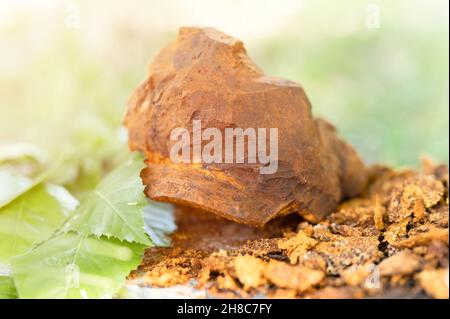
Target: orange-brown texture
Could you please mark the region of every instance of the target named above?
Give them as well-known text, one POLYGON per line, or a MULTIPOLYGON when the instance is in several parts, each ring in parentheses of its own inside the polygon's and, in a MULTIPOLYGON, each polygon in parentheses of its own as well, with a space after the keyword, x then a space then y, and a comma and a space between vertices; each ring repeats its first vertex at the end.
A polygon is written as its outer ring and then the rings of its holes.
POLYGON ((399 172, 385 168, 375 167, 370 170, 370 182, 360 198, 346 200, 331 214, 318 224, 312 224, 295 215, 291 215, 271 221, 261 229, 228 221, 213 215, 186 208, 178 208, 176 216, 178 229, 173 235, 173 245, 169 248, 154 248, 147 250, 142 264, 131 276, 142 278, 144 285, 164 287, 190 283, 199 288, 206 289, 210 295, 225 297, 246 297, 265 296, 275 298, 360 298, 386 297, 391 298, 420 297, 449 298, 448 277, 449 261, 448 238, 449 217, 448 202, 448 168, 444 166, 432 166, 428 163, 421 172, 409 170, 399 172), (417 219, 416 202, 424 202, 417 219))
POLYGON ((178 37, 158 54, 149 68, 149 75, 130 97, 125 123, 129 131, 129 145, 131 149, 143 152, 146 156, 147 167, 142 174, 147 196, 155 200, 171 202, 200 208, 237 222, 261 226, 277 216, 297 212, 309 221, 317 222, 334 210, 343 198, 359 194, 366 183, 366 171, 364 165, 352 147, 338 137, 333 126, 322 120, 313 119, 309 100, 301 86, 291 81, 267 76, 248 58, 242 42, 211 28, 184 27, 180 29, 178 37), (217 128, 224 134, 225 128, 278 128, 278 172, 266 175, 259 174, 259 164, 227 164, 223 163, 203 164, 173 163, 170 159, 170 149, 174 142, 170 141, 171 130, 178 127, 192 129, 192 120, 201 120, 203 128, 210 127, 217 128))

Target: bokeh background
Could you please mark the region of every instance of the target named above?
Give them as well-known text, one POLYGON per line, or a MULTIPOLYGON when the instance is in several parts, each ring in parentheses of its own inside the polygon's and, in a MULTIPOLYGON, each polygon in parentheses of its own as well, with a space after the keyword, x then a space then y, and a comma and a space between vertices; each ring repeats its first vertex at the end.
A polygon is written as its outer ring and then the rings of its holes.
POLYGON ((344 1, 302 0, 265 1, 261 0, 205 0, 117 1, 95 0, 0 0, 0 155, 32 150, 36 145, 47 154, 47 160, 62 157, 68 162, 60 179, 77 180, 81 186, 85 175, 87 184, 96 183, 103 169, 124 150, 124 132, 120 128, 127 98, 136 86, 145 78, 148 63, 160 48, 175 37, 180 25, 212 26, 243 40, 250 55, 267 74, 291 79, 303 85, 313 105, 314 113, 332 121, 343 135, 356 146, 368 163, 379 162, 397 166, 418 166, 421 154, 427 154, 438 161, 449 163, 449 90, 448 57, 449 53, 448 0, 393 0, 377 1, 351 0, 344 1))

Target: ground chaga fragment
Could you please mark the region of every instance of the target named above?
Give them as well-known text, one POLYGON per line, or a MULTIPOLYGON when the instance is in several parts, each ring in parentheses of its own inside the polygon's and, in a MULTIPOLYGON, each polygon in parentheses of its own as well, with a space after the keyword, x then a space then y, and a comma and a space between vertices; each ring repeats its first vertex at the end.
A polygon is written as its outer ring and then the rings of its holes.
POLYGON ((187 284, 192 278, 196 277, 201 269, 201 260, 208 255, 204 251, 194 250, 183 250, 179 248, 172 249, 162 248, 150 248, 147 252, 140 266, 130 275, 129 279, 141 278, 142 284, 147 286, 164 287, 187 284))
POLYGON ((243 284, 244 289, 255 288, 271 283, 272 284, 283 289, 293 290, 299 292, 303 292, 320 283, 325 276, 323 271, 316 270, 303 266, 293 266, 281 261, 272 260, 265 262, 255 257, 247 255, 235 257, 234 261, 237 278, 243 284))
POLYGON ((302 256, 306 254, 306 252, 316 245, 317 245, 318 241, 306 235, 303 231, 299 231, 295 236, 278 242, 278 248, 283 249, 281 250, 286 250, 286 254, 289 258, 291 264, 297 264, 299 260, 302 256))
POLYGON ((347 237, 330 233, 326 233, 329 239, 325 241, 321 240, 314 249, 314 251, 325 257, 327 261, 327 271, 329 274, 336 275, 340 273, 349 266, 363 264, 370 262, 378 262, 380 259, 382 254, 379 250, 379 241, 377 236, 355 236, 347 237))
POLYGON ((421 268, 421 258, 415 254, 408 250, 404 250, 385 259, 378 265, 381 276, 406 275, 413 273, 421 268))
POLYGON ((384 219, 386 219, 386 212, 382 212, 380 207, 381 203, 375 198, 355 198, 342 203, 339 208, 325 220, 329 222, 333 232, 342 234, 343 235, 355 235, 358 233, 364 235, 377 236, 381 233, 378 227, 382 227, 380 224, 376 225, 376 218, 383 218, 383 227, 385 227, 384 219), (379 212, 385 215, 383 216, 378 216, 379 212))
MULTIPOLYGON (((150 67, 148 77, 135 91, 129 100, 125 124, 129 131, 129 147, 145 154, 147 167, 141 175, 146 186, 145 193, 152 199, 195 207, 237 222, 261 226, 277 216, 297 212, 309 221, 318 222, 334 210, 342 199, 357 195, 363 190, 367 179, 365 166, 351 146, 339 138, 334 127, 326 121, 312 118, 311 104, 301 86, 291 81, 267 76, 248 58, 242 42, 211 28, 184 27, 180 29, 177 39, 162 50, 156 57, 150 67), (193 158, 193 151, 189 154, 190 163, 174 163, 170 156, 172 148, 177 141, 170 140, 171 132, 178 127, 188 129, 190 136, 194 134, 193 121, 200 121, 203 128, 216 128, 223 137, 227 128, 247 129, 278 128, 278 143, 277 170, 272 174, 260 174, 260 162, 254 163, 252 155, 247 151, 244 155, 244 163, 225 163, 223 153, 221 159, 208 164, 193 158)), ((207 144, 204 140, 199 145, 201 149, 207 144)), ((193 149, 194 143, 191 137, 189 146, 193 149)), ((233 150, 238 142, 234 139, 233 150)))
POLYGON ((325 276, 325 272, 300 265, 293 266, 286 263, 274 260, 270 260, 265 269, 264 275, 267 279, 270 282, 276 286, 281 288, 285 288, 295 290, 299 292, 303 292, 319 284, 325 276))
POLYGON ((436 298, 445 299, 449 299, 449 269, 425 270, 419 274, 417 277, 421 285, 426 292, 432 296, 436 298))
POLYGON ((392 243, 392 246, 398 248, 412 248, 418 246, 427 245, 436 240, 440 241, 444 243, 448 246, 449 240, 449 230, 447 229, 438 228, 433 226, 424 226, 418 231, 414 230, 410 231, 410 235, 408 238, 397 240, 392 243))
POLYGON ((263 285, 267 283, 267 280, 264 275, 265 270, 265 266, 264 262, 257 258, 249 255, 245 255, 243 256, 239 256, 234 259, 234 263, 235 267, 236 275, 239 280, 243 285, 244 289, 255 288, 263 285))
POLYGON ((375 226, 378 230, 382 230, 385 228, 386 208, 380 203, 378 198, 377 198, 375 203, 374 212, 374 220, 375 226))
POLYGON ((416 213, 420 213, 420 216, 415 216, 420 219, 424 215, 425 209, 433 206, 441 200, 444 194, 444 185, 438 180, 430 176, 421 176, 406 180, 402 183, 396 185, 392 193, 389 209, 389 222, 397 222, 407 218, 416 213))
POLYGON ((438 205, 429 209, 429 213, 427 217, 428 221, 433 224, 441 228, 448 228, 449 226, 449 212, 448 205, 441 204, 443 205, 438 205))
POLYGON ((264 238, 256 240, 251 241, 251 240, 247 241, 238 251, 243 254, 247 254, 264 259, 278 259, 287 260, 287 255, 283 254, 283 250, 280 248, 278 244, 280 240, 279 238, 264 238))
POLYGON ((232 259, 225 250, 220 250, 214 253, 202 260, 202 269, 198 275, 199 285, 200 287, 204 286, 208 286, 208 283, 212 282, 216 282, 216 286, 220 289, 237 289, 237 285, 233 279, 236 278, 235 267, 232 259))
POLYGON ((343 270, 340 275, 344 282, 349 286, 360 286, 364 287, 364 283, 373 272, 376 265, 370 262, 362 265, 354 265, 343 270))
POLYGON ((422 246, 414 248, 413 250, 419 254, 423 255, 424 263, 423 269, 445 268, 449 268, 449 252, 448 245, 441 241, 433 240, 430 244, 426 246, 422 246))

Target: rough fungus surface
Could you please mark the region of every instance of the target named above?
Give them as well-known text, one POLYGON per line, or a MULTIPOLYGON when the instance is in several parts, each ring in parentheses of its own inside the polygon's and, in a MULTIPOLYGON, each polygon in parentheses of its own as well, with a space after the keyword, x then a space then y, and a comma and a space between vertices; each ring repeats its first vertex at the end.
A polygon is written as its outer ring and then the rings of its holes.
POLYGON ((449 298, 449 246, 448 168, 425 161, 421 171, 406 170, 398 172, 385 167, 375 166, 370 169, 368 185, 361 196, 344 202, 324 220, 317 224, 313 224, 296 215, 278 218, 260 228, 234 223, 204 212, 182 207, 177 208, 178 229, 173 236, 173 246, 169 248, 153 248, 148 250, 142 264, 129 278, 139 278, 143 286, 166 287, 177 285, 187 285, 206 290, 208 295, 216 297, 321 298, 399 298, 404 297, 449 298))
MULTIPOLYGON (((125 124, 129 131, 129 144, 131 149, 140 151, 145 154, 147 167, 141 175, 146 187, 146 195, 155 200, 171 202, 199 208, 237 222, 261 226, 276 217, 296 212, 308 220, 317 222, 334 210, 342 198, 358 195, 366 183, 366 170, 361 160, 352 147, 338 136, 333 126, 323 120, 313 118, 309 101, 301 86, 293 82, 265 75, 248 57, 242 42, 211 28, 188 28, 181 28, 177 38, 157 55, 150 67, 148 77, 135 91, 129 100, 125 124), (278 133, 277 170, 274 174, 260 174, 260 164, 249 160, 248 150, 244 155, 244 163, 227 163, 220 161, 207 164, 195 162, 191 151, 192 163, 174 163, 170 156, 172 148, 176 142, 170 140, 171 133, 177 128, 185 128, 193 136, 193 121, 201 121, 202 127, 217 129, 224 137, 226 129, 262 129, 276 128, 278 133)), ((191 138, 190 150, 195 148, 191 138)), ((201 141, 203 147, 210 141, 201 141)))

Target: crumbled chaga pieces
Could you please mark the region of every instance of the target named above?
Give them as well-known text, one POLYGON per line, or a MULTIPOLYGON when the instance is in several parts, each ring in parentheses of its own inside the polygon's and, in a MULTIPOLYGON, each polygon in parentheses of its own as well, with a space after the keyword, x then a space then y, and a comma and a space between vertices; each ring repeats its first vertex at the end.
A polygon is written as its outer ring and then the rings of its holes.
POLYGON ((304 256, 309 250, 318 244, 318 241, 306 235, 304 231, 300 230, 296 235, 288 239, 279 242, 278 247, 281 249, 286 251, 286 255, 289 257, 291 264, 298 264, 299 258, 304 256))
MULTIPOLYGON (((198 275, 198 273, 202 268, 201 260, 209 255, 203 251, 195 250, 183 250, 179 248, 168 250, 153 248, 148 251, 138 272, 145 274, 142 277, 145 284, 151 286, 165 287, 188 283, 192 278, 198 275)), ((141 277, 136 274, 138 273, 132 273, 130 279, 141 277)))
POLYGON ((449 250, 448 169, 443 166, 433 166, 428 160, 421 171, 408 170, 400 172, 381 167, 371 168, 370 183, 361 197, 342 202, 337 210, 320 223, 315 224, 289 216, 275 220, 262 228, 251 228, 191 210, 181 209, 177 215, 179 229, 174 235, 174 247, 165 250, 165 257, 149 252, 147 259, 133 275, 142 277, 150 285, 163 286, 194 281, 196 287, 206 289, 213 296, 232 297, 309 298, 449 298, 449 250), (216 243, 213 249, 211 242, 216 243))
POLYGON ((425 270, 421 272, 416 276, 425 291, 430 295, 436 298, 447 299, 449 298, 449 269, 425 270))
POLYGON ((294 266, 287 263, 275 260, 270 260, 269 262, 265 262, 255 257, 248 255, 234 257, 234 265, 237 278, 243 285, 244 289, 257 288, 266 285, 270 283, 278 287, 294 290, 300 292, 305 291, 320 283, 325 276, 324 271, 318 270, 303 266, 294 266))
POLYGON ((407 275, 411 274, 422 268, 421 267, 421 258, 409 250, 403 250, 385 259, 378 265, 380 274, 382 276, 407 275))
MULTIPOLYGON (((352 147, 339 137, 335 128, 324 120, 313 118, 311 105, 302 87, 294 82, 265 75, 249 58, 242 42, 213 28, 182 27, 175 41, 160 51, 149 68, 148 76, 132 95, 128 103, 125 124, 129 131, 129 147, 145 154, 147 167, 140 175, 146 185, 145 194, 152 199, 195 207, 240 223, 261 226, 276 217, 296 212, 309 221, 317 222, 333 211, 342 199, 358 195, 363 189, 367 182, 366 167, 352 147), (246 146, 247 150, 238 161, 237 147, 240 142, 235 138, 226 147, 226 131, 255 130, 254 141, 261 138, 260 130, 277 130, 277 137, 270 135, 270 148, 258 143, 258 153, 249 151, 256 148, 246 146), (202 128, 214 130, 219 136, 212 141, 219 142, 218 150, 212 149, 220 155, 212 161, 204 161, 194 149, 205 150, 211 140, 194 140, 194 135, 201 134, 202 128), (173 161, 172 151, 179 141, 170 138, 175 129, 187 129, 189 139, 183 161, 173 161), (266 164, 259 159, 262 152, 271 154, 271 164, 277 164, 268 174, 261 174, 261 169, 266 164), (194 122, 202 124, 194 128, 194 122)), ((248 141, 253 138, 249 132, 248 141)))

